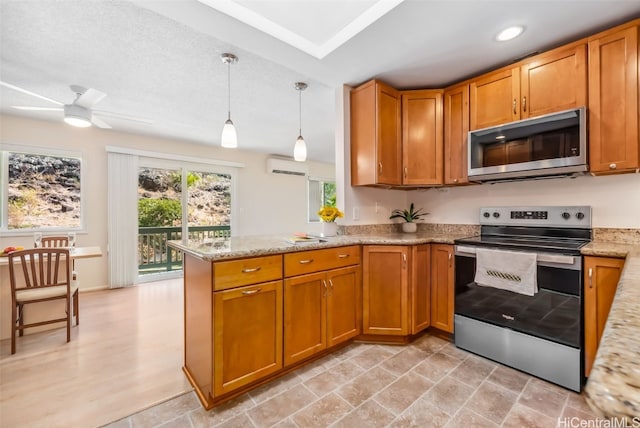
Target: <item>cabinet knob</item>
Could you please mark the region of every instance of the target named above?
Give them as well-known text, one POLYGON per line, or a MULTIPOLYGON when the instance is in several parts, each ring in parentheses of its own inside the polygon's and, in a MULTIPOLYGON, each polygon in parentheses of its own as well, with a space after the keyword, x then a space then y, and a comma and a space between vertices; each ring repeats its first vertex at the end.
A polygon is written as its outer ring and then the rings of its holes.
POLYGON ((526 97, 523 97, 522 105, 523 111, 524 112, 526 112, 526 97))
POLYGON ((610 169, 615 169, 617 168, 617 164, 615 163, 611 163, 609 166, 610 169))
POLYGON ((261 288, 258 288, 258 289, 242 291, 242 294, 245 295, 251 295, 257 293, 261 291, 261 288))
POLYGON ((313 262, 313 259, 306 259, 304 260, 300 260, 299 263, 302 264, 308 264, 313 262))
POLYGON ((251 273, 259 271, 262 268, 260 267, 257 267, 253 268, 248 268, 242 269, 242 273, 251 273))
POLYGON ((456 177, 454 180, 453 178, 453 183, 458 183, 458 179, 456 177))

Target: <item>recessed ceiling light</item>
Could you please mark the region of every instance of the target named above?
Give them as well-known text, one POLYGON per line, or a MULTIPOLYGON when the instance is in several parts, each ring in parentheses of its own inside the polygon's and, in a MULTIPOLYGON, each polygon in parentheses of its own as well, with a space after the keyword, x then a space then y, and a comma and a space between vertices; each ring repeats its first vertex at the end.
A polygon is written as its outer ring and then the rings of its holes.
POLYGON ((520 26, 513 26, 507 28, 503 30, 495 37, 496 41, 507 41, 515 38, 521 34, 524 30, 524 27, 520 26))

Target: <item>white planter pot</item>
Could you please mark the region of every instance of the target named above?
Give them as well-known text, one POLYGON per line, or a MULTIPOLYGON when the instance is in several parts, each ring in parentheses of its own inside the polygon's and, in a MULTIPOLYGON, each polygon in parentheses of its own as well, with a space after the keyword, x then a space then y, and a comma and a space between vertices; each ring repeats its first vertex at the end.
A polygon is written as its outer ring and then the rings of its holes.
POLYGON ((322 230, 321 235, 324 237, 332 237, 337 235, 337 230, 338 226, 337 223, 333 222, 322 222, 322 230))
POLYGON ((415 233, 417 230, 417 223, 411 222, 405 222, 407 223, 402 223, 402 228, 403 232, 408 233, 415 233))

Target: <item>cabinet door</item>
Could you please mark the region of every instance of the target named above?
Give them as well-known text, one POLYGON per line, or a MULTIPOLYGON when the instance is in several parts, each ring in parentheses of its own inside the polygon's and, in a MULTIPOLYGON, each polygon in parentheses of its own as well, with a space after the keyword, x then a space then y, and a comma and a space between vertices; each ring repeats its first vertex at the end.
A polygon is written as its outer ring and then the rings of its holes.
POLYGON ((475 79, 470 86, 470 129, 474 130, 502 124, 514 121, 520 119, 520 113, 518 100, 520 92, 520 83, 519 68, 514 68, 488 74, 475 79))
POLYGON ((425 329, 430 326, 431 300, 430 280, 431 250, 429 243, 422 245, 417 245, 412 247, 411 260, 411 299, 412 305, 411 328, 411 333, 415 334, 425 329))
POLYGON ((445 244, 431 244, 431 325, 446 332, 453 333, 454 298, 454 283, 453 246, 445 244))
POLYGON ((358 266, 354 266, 330 271, 326 273, 327 281, 329 285, 329 290, 327 296, 327 346, 332 346, 345 341, 360 334, 362 321, 362 305, 360 271, 358 266))
POLYGON ((398 91, 379 82, 376 85, 376 106, 377 120, 376 133, 378 170, 376 184, 401 184, 402 150, 401 141, 400 114, 401 102, 400 95, 398 91))
POLYGON ((467 142, 469 127, 469 84, 464 84, 444 91, 444 184, 459 184, 468 183, 468 161, 467 142))
POLYGON ((277 371, 282 368, 282 294, 283 284, 281 280, 217 292, 214 293, 214 395, 225 394, 277 371))
POLYGON ((585 376, 588 376, 592 367, 609 312, 617 287, 624 263, 624 259, 596 257, 584 257, 585 287, 584 299, 585 343, 585 376))
POLYGON ((326 348, 326 298, 328 285, 324 273, 316 273, 286 279, 284 283, 284 364, 288 365, 311 356, 326 348))
POLYGON ((589 42, 589 155, 591 172, 601 173, 631 170, 640 167, 640 145, 638 129, 638 27, 633 27, 603 36, 589 42))
POLYGON ((548 53, 536 56, 530 61, 521 66, 521 94, 520 105, 522 118, 533 117, 587 105, 587 83, 586 44, 581 44, 569 49, 558 49, 548 53))
POLYGON ((443 126, 442 103, 442 91, 436 90, 418 90, 402 92, 402 148, 403 164, 402 183, 409 185, 431 185, 442 184, 443 168, 443 126))
POLYGON ((407 335, 409 331, 408 302, 408 267, 409 247, 403 246, 364 246, 363 251, 363 333, 377 335, 407 335))

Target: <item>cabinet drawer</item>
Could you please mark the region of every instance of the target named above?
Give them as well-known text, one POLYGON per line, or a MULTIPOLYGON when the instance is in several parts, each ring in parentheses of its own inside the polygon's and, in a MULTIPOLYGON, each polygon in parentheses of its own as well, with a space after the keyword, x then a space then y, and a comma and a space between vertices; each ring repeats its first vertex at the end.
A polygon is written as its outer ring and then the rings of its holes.
POLYGON ((282 255, 273 255, 275 256, 256 257, 237 260, 214 263, 214 291, 222 290, 247 285, 280 279, 282 278, 282 255))
POLYGON ((360 263, 360 246, 343 247, 290 253, 284 255, 285 272, 285 276, 288 277, 311 273, 326 270, 358 264, 360 263))

